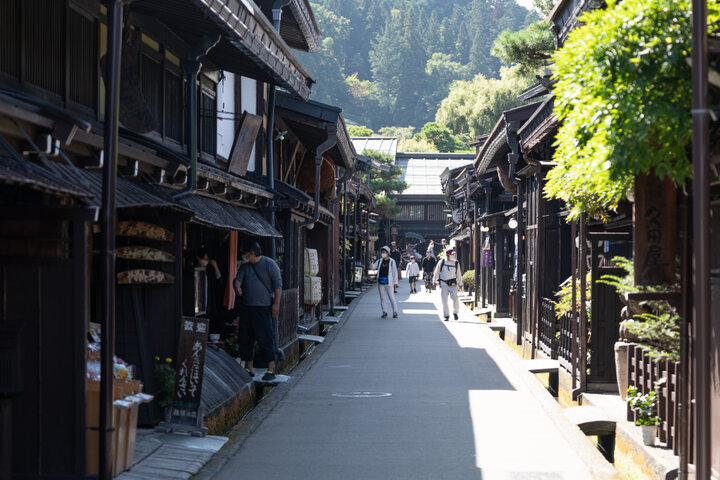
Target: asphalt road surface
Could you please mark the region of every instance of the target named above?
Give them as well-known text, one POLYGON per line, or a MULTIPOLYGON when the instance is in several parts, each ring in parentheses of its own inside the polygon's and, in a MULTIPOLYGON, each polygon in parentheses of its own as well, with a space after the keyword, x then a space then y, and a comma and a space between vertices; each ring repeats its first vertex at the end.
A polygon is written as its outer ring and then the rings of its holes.
POLYGON ((443 322, 438 313, 440 292, 410 294, 407 282, 403 280, 398 295, 400 317, 382 319, 377 288, 365 293, 321 357, 289 390, 213 479, 223 480, 250 479, 460 479, 575 480, 616 478, 615 471, 579 431, 565 420, 558 405, 533 376, 522 369, 519 358, 490 330, 476 322, 466 309, 458 322, 443 322))

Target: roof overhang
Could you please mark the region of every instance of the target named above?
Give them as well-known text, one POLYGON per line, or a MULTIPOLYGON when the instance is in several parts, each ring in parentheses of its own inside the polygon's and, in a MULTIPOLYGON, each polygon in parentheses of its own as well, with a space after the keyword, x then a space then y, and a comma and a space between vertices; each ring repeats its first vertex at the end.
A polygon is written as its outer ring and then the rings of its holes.
POLYGON ((314 80, 260 9, 252 2, 245 0, 187 0, 180 2, 176 0, 143 0, 132 4, 132 11, 163 23, 184 41, 190 45, 196 45, 205 34, 218 33, 222 36, 220 42, 208 53, 207 58, 221 69, 284 87, 294 95, 305 100, 310 97, 310 88, 314 80))
MULTIPOLYGON (((289 0, 289 4, 283 10, 280 27, 280 34, 287 44, 292 48, 307 52, 312 52, 316 51, 319 45, 320 30, 313 13, 312 8, 308 0, 289 0)), ((255 0, 255 3, 260 7, 267 18, 272 18, 272 5, 275 0, 255 0)))
POLYGON ((300 101, 283 92, 278 92, 276 99, 276 113, 293 131, 303 145, 309 150, 313 151, 328 138, 328 126, 334 126, 336 130, 337 142, 326 154, 337 165, 349 170, 354 168, 356 154, 348 135, 347 129, 340 108, 313 101, 300 101))
POLYGON ((269 238, 282 238, 282 234, 275 229, 258 211, 224 202, 214 198, 196 193, 181 198, 177 201, 194 212, 192 222, 222 229, 239 231, 253 236, 269 238))
POLYGON ((523 124, 527 121, 542 103, 541 101, 504 111, 489 136, 487 140, 476 156, 474 163, 476 171, 480 175, 484 173, 487 168, 496 162, 503 153, 509 152, 508 140, 506 126, 511 122, 517 121, 523 124))

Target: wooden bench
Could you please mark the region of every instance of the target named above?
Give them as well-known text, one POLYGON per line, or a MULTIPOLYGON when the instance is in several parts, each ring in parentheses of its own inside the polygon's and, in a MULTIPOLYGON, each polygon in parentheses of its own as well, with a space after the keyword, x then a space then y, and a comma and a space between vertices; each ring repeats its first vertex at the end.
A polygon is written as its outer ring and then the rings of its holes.
POLYGON ((297 336, 298 340, 306 342, 316 343, 319 344, 324 342, 324 337, 315 335, 306 334, 302 334, 297 336))
POLYGON ((558 381, 559 361, 550 359, 532 359, 530 360, 525 360, 522 362, 524 366, 529 372, 534 374, 547 373, 549 374, 548 383, 549 388, 556 396, 558 391, 558 381))
POLYGON ((335 325, 339 323, 340 323, 340 318, 329 316, 324 316, 319 322, 320 324, 329 325, 335 325))

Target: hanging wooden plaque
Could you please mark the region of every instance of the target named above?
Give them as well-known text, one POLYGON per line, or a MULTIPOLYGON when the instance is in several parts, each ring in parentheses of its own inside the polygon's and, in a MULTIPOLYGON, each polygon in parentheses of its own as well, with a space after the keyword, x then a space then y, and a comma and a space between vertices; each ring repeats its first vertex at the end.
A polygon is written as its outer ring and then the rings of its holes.
POLYGON ((158 262, 171 263, 175 261, 175 256, 167 252, 149 247, 139 246, 126 246, 124 247, 118 247, 117 252, 117 257, 122 259, 150 261, 158 262))
POLYGON ((134 269, 117 273, 117 280, 119 285, 127 285, 140 284, 151 285, 174 284, 174 276, 164 272, 148 269, 134 269))
POLYGON ((137 221, 122 221, 117 223, 117 236, 139 238, 169 242, 174 240, 174 234, 170 231, 162 227, 147 222, 137 221))
POLYGON ((676 282, 676 261, 678 240, 676 186, 670 178, 660 179, 654 175, 636 175, 635 182, 635 198, 633 214, 635 231, 634 240, 634 281, 636 285, 649 285, 672 284, 676 282))
POLYGON ((240 121, 240 125, 231 151, 228 166, 228 171, 243 177, 246 174, 250 157, 260 128, 262 124, 262 117, 245 112, 240 121))

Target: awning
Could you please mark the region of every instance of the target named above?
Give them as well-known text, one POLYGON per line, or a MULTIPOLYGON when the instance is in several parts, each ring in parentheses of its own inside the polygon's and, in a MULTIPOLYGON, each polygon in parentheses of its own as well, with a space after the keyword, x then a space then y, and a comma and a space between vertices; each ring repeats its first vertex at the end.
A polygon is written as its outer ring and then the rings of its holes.
POLYGON ((454 234, 451 237, 452 240, 461 241, 470 238, 471 235, 471 231, 469 227, 467 227, 454 234))
POLYGON ((0 156, 0 184, 24 186, 36 190, 59 195, 86 198, 92 197, 92 193, 87 191, 82 184, 60 176, 41 166, 21 159, 16 159, 5 156, 0 156))
POLYGON ((208 197, 196 194, 190 194, 177 201, 194 212, 193 222, 223 229, 240 231, 253 236, 282 238, 282 234, 275 229, 258 211, 233 205, 208 197))
MULTIPOLYGON (((170 209, 190 214, 191 210, 175 201, 170 195, 170 191, 161 187, 124 178, 118 174, 116 189, 116 207, 120 209, 149 207, 170 209)), ((58 162, 54 166, 66 177, 75 178, 75 184, 84 189, 92 198, 86 201, 92 206, 101 206, 103 178, 102 171, 82 169, 58 162)))

